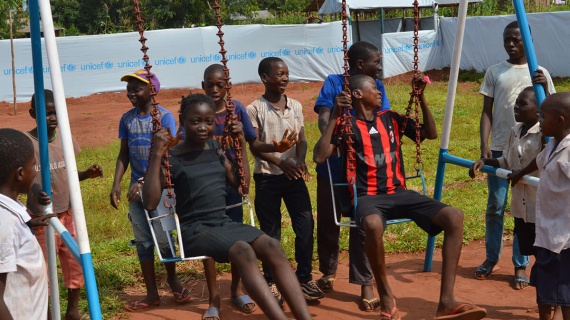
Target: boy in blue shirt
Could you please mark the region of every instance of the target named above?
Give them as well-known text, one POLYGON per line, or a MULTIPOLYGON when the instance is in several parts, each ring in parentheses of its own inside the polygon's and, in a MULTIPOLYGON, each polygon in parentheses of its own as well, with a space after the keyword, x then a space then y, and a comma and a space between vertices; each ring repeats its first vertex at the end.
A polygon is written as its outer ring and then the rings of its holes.
MULTIPOLYGON (((136 247, 147 292, 144 298, 127 307, 130 311, 134 311, 160 305, 160 299, 157 288, 154 267, 154 243, 141 200, 137 181, 144 176, 148 163, 149 149, 151 145, 152 133, 152 117, 150 113, 153 106, 150 91, 151 80, 157 94, 160 90, 160 83, 156 75, 150 75, 144 70, 138 70, 133 73, 122 76, 121 81, 127 82, 127 96, 134 107, 121 116, 119 127, 120 149, 117 160, 113 185, 110 196, 110 203, 117 210, 121 195, 120 182, 129 165, 131 166, 131 176, 130 185, 127 195, 129 202, 129 220, 131 221, 135 239, 130 243, 136 247)), ((164 263, 168 276, 168 282, 178 303, 190 300, 190 292, 182 286, 176 275, 175 263, 164 263)), ((174 115, 164 108, 158 105, 162 126, 173 132, 177 129, 174 115)), ((165 233, 161 229, 159 224, 154 224, 155 233, 163 256, 170 257, 171 253, 165 233)))

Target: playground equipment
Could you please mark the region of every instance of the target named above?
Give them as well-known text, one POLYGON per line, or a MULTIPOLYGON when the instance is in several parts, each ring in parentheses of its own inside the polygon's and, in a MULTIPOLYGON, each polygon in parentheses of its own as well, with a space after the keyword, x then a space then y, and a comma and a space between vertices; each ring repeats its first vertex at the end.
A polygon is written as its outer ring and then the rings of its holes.
MULTIPOLYGON (((60 67, 50 4, 49 0, 30 0, 29 5, 31 37, 33 56, 34 88, 35 88, 38 131, 39 140, 42 183, 43 190, 51 197, 51 181, 50 177, 44 90, 41 41, 40 18, 40 12, 47 55, 50 68, 50 73, 60 133, 62 138, 68 184, 78 240, 77 244, 57 218, 49 219, 50 227, 46 231, 48 246, 48 259, 50 280, 51 306, 52 319, 60 319, 60 311, 57 272, 53 229, 60 234, 61 238, 72 253, 82 266, 84 276, 90 315, 90 319, 102 319, 97 287, 90 248, 75 158, 60 67)), ((50 204, 44 209, 45 214, 52 213, 52 208, 50 204)))
MULTIPOLYGON (((333 182, 329 163, 327 159, 327 166, 331 188, 332 199, 340 199, 342 206, 341 215, 348 216, 350 221, 344 223, 337 214, 337 210, 335 201, 333 201, 333 212, 336 225, 341 226, 358 227, 358 222, 355 217, 357 205, 356 186, 356 155, 353 147, 352 116, 352 106, 347 106, 343 111, 340 120, 340 132, 345 136, 343 149, 342 152, 345 152, 345 159, 346 172, 340 175, 345 177, 342 182, 333 182), (349 202, 352 204, 352 209, 350 206, 342 204, 349 202), (335 188, 337 189, 335 198, 335 188)), ((416 124, 415 128, 416 160, 414 167, 416 174, 405 178, 407 180, 417 178, 421 180, 423 193, 426 196, 426 186, 423 174, 423 163, 421 157, 421 144, 419 113, 419 97, 420 93, 419 89, 412 85, 412 90, 403 125, 400 134, 405 130, 408 120, 413 117, 416 124)), ((342 23, 344 58, 344 84, 343 91, 349 94, 348 81, 349 76, 347 22, 348 20, 346 0, 342 0, 342 23)), ((418 63, 419 2, 414 0, 414 34, 413 38, 414 46, 414 73, 419 72, 418 63)), ((431 270, 435 241, 435 236, 428 236, 426 247, 426 253, 424 261, 424 273, 431 270)), ((402 223, 412 221, 409 219, 393 219, 386 222, 387 225, 402 223)))

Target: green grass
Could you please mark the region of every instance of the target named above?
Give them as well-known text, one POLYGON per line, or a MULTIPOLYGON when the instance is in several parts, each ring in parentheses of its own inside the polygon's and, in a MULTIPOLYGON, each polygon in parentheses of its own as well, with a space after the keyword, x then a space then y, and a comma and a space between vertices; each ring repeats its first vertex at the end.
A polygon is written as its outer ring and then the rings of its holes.
MULTIPOLYGON (((109 318, 122 310, 121 292, 128 286, 140 285, 142 279, 134 247, 128 246, 132 236, 131 226, 127 218, 128 206, 126 200, 121 202, 119 210, 113 209, 109 203, 109 193, 111 188, 116 157, 119 147, 118 141, 103 147, 84 148, 77 158, 79 170, 83 169, 94 163, 102 164, 105 174, 103 178, 84 181, 81 185, 92 253, 104 317, 109 318)), ((460 83, 456 99, 449 153, 463 158, 474 159, 479 158, 479 119, 483 100, 477 92, 483 75, 472 72, 463 72, 461 78, 464 82, 460 83)), ((447 165, 443 195, 443 201, 459 208, 465 212, 464 244, 483 237, 485 229, 483 212, 486 200, 486 184, 483 174, 473 181, 468 177, 467 169, 451 165, 447 165)), ((389 227, 385 234, 387 252, 408 252, 425 250, 426 234, 413 224, 407 223, 389 227)), ((440 132, 443 120, 447 91, 447 82, 433 82, 426 91, 426 95, 440 132)), ((428 195, 432 197, 439 149, 439 139, 422 143, 422 156, 428 188, 428 195)), ((387 89, 393 109, 403 113, 409 98, 409 85, 396 83, 389 85, 387 89)), ((282 243, 287 254, 293 264, 294 236, 289 218, 283 206, 284 217, 283 222, 282 243)), ((309 144, 307 162, 313 176, 316 176, 312 159, 312 147, 319 137, 317 123, 306 123, 306 133, 309 144)), ((183 281, 200 278, 201 263, 187 263, 178 264, 179 275, 183 281)), ((408 174, 412 174, 415 157, 415 144, 406 140, 403 149, 408 174)), ((312 179, 308 184, 314 212, 316 211, 316 179, 312 179)), ((570 91, 570 79, 558 79, 554 81, 558 91, 570 91)), ((348 248, 348 228, 342 228, 341 237, 342 251, 348 248)), ((166 287, 164 269, 157 260, 156 264, 161 286, 166 287)), ((125 199, 129 176, 128 172, 123 179, 123 199, 125 199)), ((66 292, 62 287, 62 310, 65 310, 66 292)), ((506 228, 509 233, 512 229, 512 219, 507 219, 506 228)), ((229 265, 218 265, 219 271, 228 271, 229 265)), ((80 308, 87 309, 87 303, 83 300, 80 308)), ((314 265, 317 270, 316 244, 314 265)), ((441 235, 436 244, 441 245, 441 235)), ((256 196, 252 185, 252 197, 256 196)), ((250 154, 250 165, 254 165, 252 159, 250 154)), ((417 187, 417 181, 412 184, 417 187)))

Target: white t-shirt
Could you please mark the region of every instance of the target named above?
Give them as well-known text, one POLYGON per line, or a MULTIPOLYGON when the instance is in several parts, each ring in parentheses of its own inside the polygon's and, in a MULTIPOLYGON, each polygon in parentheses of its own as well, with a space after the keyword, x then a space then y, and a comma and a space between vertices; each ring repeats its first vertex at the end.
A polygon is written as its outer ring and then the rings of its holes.
POLYGON ((570 134, 562 139, 554 151, 554 146, 556 141, 553 137, 536 157, 536 162, 541 176, 537 191, 536 202, 536 233, 535 246, 547 249, 555 253, 559 253, 563 250, 570 248, 570 197, 568 196, 570 193, 570 134))
POLYGON ((48 311, 48 285, 46 267, 40 245, 26 223, 31 219, 23 204, 0 194, 0 273, 6 273, 6 286, 3 298, 13 318, 17 320, 42 319, 47 319, 48 311))
MULTIPOLYGON (((494 151, 502 151, 506 146, 509 136, 511 128, 515 125, 514 113, 513 109, 518 95, 524 88, 533 85, 527 64, 517 65, 505 61, 490 67, 486 72, 479 92, 484 95, 494 99, 492 117, 491 140, 490 149, 494 151)), ((539 67, 544 73, 548 80, 548 89, 551 94, 556 91, 549 73, 546 69, 539 67)))

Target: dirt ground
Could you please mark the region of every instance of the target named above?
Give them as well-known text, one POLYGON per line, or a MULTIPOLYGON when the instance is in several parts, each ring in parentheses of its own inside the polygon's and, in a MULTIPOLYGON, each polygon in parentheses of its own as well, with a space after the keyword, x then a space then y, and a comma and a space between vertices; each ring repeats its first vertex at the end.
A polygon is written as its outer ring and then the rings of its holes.
MULTIPOLYGON (((535 304, 535 293, 533 288, 517 291, 512 288, 513 268, 510 261, 511 251, 511 242, 507 240, 499 270, 493 274, 489 280, 482 281, 474 279, 473 274, 477 265, 484 260, 484 243, 476 241, 463 248, 455 289, 458 300, 476 304, 488 309, 488 319, 538 319, 538 314, 526 312, 535 304)), ((392 254, 387 256, 388 274, 403 319, 432 319, 436 310, 439 293, 441 265, 441 251, 436 249, 433 271, 426 273, 421 272, 423 264, 423 254, 392 254)), ((72 133, 81 146, 99 146, 107 144, 117 138, 119 120, 121 115, 131 107, 123 92, 98 94, 79 98, 71 98, 67 100, 68 110, 72 133)), ((314 319, 378 319, 378 313, 366 313, 358 310, 359 286, 348 284, 348 258, 343 254, 333 292, 309 308, 314 319)), ((163 303, 160 307, 139 313, 123 313, 117 318, 146 319, 200 319, 207 306, 207 290, 203 282, 185 283, 192 291, 193 298, 190 303, 182 306, 176 304, 168 290, 162 291, 163 303)), ((30 130, 35 125, 28 113, 29 103, 21 103, 17 105, 17 115, 13 114, 13 105, 0 101, 0 127, 10 127, 22 130, 30 130)), ((287 90, 289 96, 300 101, 305 107, 305 121, 316 121, 316 114, 311 110, 322 83, 314 83, 291 83, 287 90)), ((231 305, 229 298, 229 274, 219 276, 222 298, 222 319, 264 319, 262 312, 258 309, 251 315, 244 315, 231 305)), ((234 98, 246 104, 252 101, 262 93, 262 84, 236 85, 231 91, 234 98)), ((157 100, 170 111, 177 112, 181 96, 189 93, 188 89, 161 91, 157 100)), ((124 299, 129 302, 136 301, 142 297, 143 293, 139 286, 125 290, 124 299)), ((445 79, 448 70, 429 74, 434 81, 445 79)), ((400 79, 389 79, 386 84, 400 79)), ((410 76, 401 76, 401 79, 410 79, 410 76)), ((313 278, 317 279, 321 275, 315 274, 313 278)))

